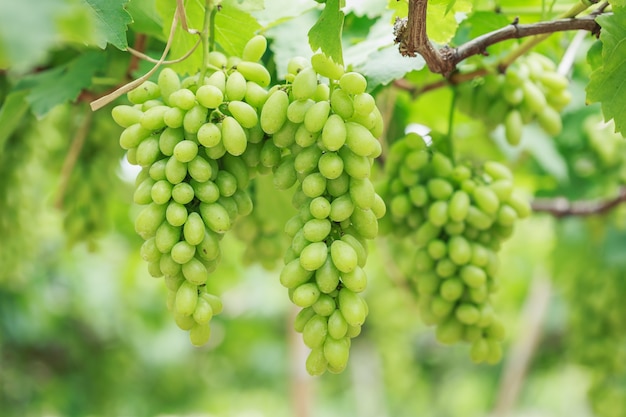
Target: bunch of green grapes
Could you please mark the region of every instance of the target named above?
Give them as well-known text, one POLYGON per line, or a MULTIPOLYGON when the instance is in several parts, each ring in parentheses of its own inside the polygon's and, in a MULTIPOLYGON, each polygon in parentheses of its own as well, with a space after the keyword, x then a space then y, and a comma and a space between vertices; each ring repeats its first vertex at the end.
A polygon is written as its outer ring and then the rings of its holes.
POLYGON ((598 221, 577 218, 565 220, 557 227, 559 245, 555 248, 554 278, 556 283, 563 289, 561 293, 568 305, 568 323, 565 335, 567 346, 567 353, 573 361, 587 367, 591 374, 591 382, 588 393, 595 414, 601 417, 618 417, 626 414, 626 321, 626 306, 623 301, 626 290, 626 277, 624 273, 622 257, 611 255, 607 247, 614 246, 615 242, 626 237, 625 227, 605 218, 598 221))
POLYGON ((411 280, 416 285, 421 316, 425 323, 437 326, 436 337, 441 343, 448 344, 466 341, 471 343, 471 357, 473 361, 494 363, 500 360, 502 353, 500 343, 505 335, 503 325, 495 316, 490 299, 497 286, 498 252, 501 242, 512 234, 515 221, 530 214, 529 204, 513 189, 512 174, 505 166, 495 162, 486 162, 479 171, 464 165, 457 165, 442 153, 428 149, 420 135, 410 134, 393 144, 386 162, 385 179, 378 187, 390 211, 380 226, 393 233, 398 232, 414 246, 415 252, 410 258, 412 275, 411 280))
MULTIPOLYGON (((64 214, 63 223, 69 245, 85 241, 90 247, 94 247, 96 239, 108 231, 110 224, 109 214, 113 203, 110 197, 115 185, 122 184, 115 172, 119 169, 119 162, 122 155, 120 148, 115 142, 111 142, 110 137, 119 133, 118 128, 105 113, 96 113, 89 127, 88 132, 75 164, 62 190, 61 198, 59 202, 64 214)), ((65 153, 70 152, 65 149, 65 153)))
POLYGON ((176 323, 181 329, 190 331, 191 342, 195 345, 205 344, 210 336, 210 319, 222 309, 220 300, 207 290, 208 275, 216 268, 221 256, 219 243, 224 233, 228 231, 239 216, 247 216, 254 206, 246 189, 250 180, 259 170, 264 138, 258 122, 258 113, 267 96, 270 75, 263 65, 257 62, 266 50, 266 38, 257 35, 246 44, 241 58, 228 57, 217 51, 209 53, 210 70, 182 79, 172 70, 166 68, 160 72, 157 83, 148 81, 126 95, 132 104, 114 107, 112 114, 115 121, 125 128, 120 137, 120 146, 127 150, 128 162, 143 167, 136 180, 135 203, 147 206, 139 213, 135 223, 136 232, 145 240, 140 253, 147 262, 150 274, 155 277, 164 276, 169 293, 167 305, 173 312, 176 323))
POLYGON ((377 138, 382 133, 382 118, 371 95, 366 92, 366 80, 361 74, 347 71, 319 52, 310 59, 294 58, 288 64, 287 82, 272 89, 261 111, 260 122, 263 131, 270 136, 279 162, 274 171, 274 185, 280 189, 296 188, 292 204, 299 212, 287 222, 285 230, 292 240, 284 260, 285 265, 280 275, 280 283, 287 288, 291 301, 302 309, 295 320, 295 329, 303 334, 304 342, 311 350, 306 362, 306 370, 313 375, 321 375, 327 370, 334 373, 344 370, 348 362, 351 339, 359 334, 368 311, 365 301, 359 294, 366 289, 367 277, 364 268, 368 256, 367 241, 378 235, 378 219, 385 214, 385 206, 370 180, 372 162, 382 151, 377 138), (329 83, 323 83, 321 77, 326 77, 329 83))
POLYGON ((520 142, 523 125, 536 120, 549 135, 556 136, 562 129, 560 112, 571 99, 571 94, 567 89, 569 83, 567 78, 556 71, 556 65, 542 54, 531 53, 520 58, 507 69, 505 74, 491 74, 476 80, 459 85, 457 92, 457 102, 460 110, 492 127, 503 124, 505 129, 505 136, 509 144, 516 145, 520 142))

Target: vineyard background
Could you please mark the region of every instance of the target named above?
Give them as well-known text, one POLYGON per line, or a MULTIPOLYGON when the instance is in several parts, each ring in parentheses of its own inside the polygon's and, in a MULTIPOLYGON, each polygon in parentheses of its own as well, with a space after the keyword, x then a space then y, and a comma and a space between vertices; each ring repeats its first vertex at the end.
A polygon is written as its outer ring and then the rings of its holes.
MULTIPOLYGON (((609 71, 608 44, 618 59, 626 53, 617 46, 623 37, 624 1, 593 5, 591 11, 602 8, 608 31, 599 39, 587 30, 556 32, 533 49, 555 62, 569 80, 572 99, 562 112, 562 132, 551 137, 534 122, 524 126, 519 146, 508 145, 503 126, 491 126, 452 107, 454 89, 428 69, 422 57, 402 57, 394 43, 394 16, 406 17, 407 1, 346 1, 342 33, 340 23, 326 18, 311 38, 329 54, 342 53, 345 65, 365 75, 387 125, 380 141, 384 150, 409 130, 437 138, 452 133, 455 158, 479 162, 492 159, 509 165, 517 186, 532 201, 536 214, 519 222, 500 253, 501 288, 493 301, 508 330, 500 365, 475 365, 468 358, 468 345, 442 346, 421 319, 408 273, 412 252, 399 252, 383 235, 371 242, 366 296, 370 312, 362 333, 352 344, 350 363, 344 374, 309 377, 303 369, 307 351, 291 327, 296 312, 278 281, 282 260, 266 256, 262 265, 253 259, 245 237, 252 227, 262 227, 273 238, 264 244, 286 245, 281 229, 292 213, 290 193, 275 190, 269 177, 256 182, 256 211, 222 239, 223 259, 211 277, 213 290, 222 296, 225 312, 214 318, 211 342, 203 348, 194 348, 165 308, 165 287, 148 274, 133 223, 140 208, 133 203, 134 173, 117 142, 122 129, 110 118, 113 105, 126 103, 120 98, 94 113, 88 104, 145 73, 155 65, 128 52, 128 46, 158 59, 163 52, 176 2, 161 0, 0 0, 0 408, 5 416, 84 416, 220 415, 220 416, 626 416, 626 142, 614 129, 625 122, 622 99, 612 101, 604 90, 619 91, 620 84, 604 86, 594 99, 600 102, 611 121, 604 123, 600 103, 589 103, 586 89, 593 71, 609 71)), ((262 33, 270 42, 263 60, 275 81, 284 79, 289 58, 312 55, 309 32, 317 23, 325 7, 311 0, 224 0, 216 18, 217 47, 235 56, 255 33, 262 33)), ((549 20, 571 9, 578 2, 564 1, 429 1, 428 35, 437 44, 461 45, 519 19, 520 25, 549 20)), ((466 72, 496 64, 523 40, 510 39, 491 45, 486 55, 473 56, 459 65, 466 72)), ((168 59, 177 59, 193 48, 197 38, 178 27, 168 59)), ((167 66, 181 73, 195 73, 202 60, 198 49, 183 61, 167 66)), ((189 27, 202 27, 202 1, 185 1, 189 27)), ((328 0, 326 7, 339 9, 339 0, 328 0)), ((379 179, 383 162, 373 165, 379 179)))

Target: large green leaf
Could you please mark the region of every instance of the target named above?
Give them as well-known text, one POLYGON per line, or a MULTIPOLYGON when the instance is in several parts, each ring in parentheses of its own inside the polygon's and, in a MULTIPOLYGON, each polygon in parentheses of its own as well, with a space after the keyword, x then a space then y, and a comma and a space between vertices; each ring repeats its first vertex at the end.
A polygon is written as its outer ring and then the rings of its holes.
POLYGON ((162 20, 156 9, 156 4, 154 0, 130 0, 127 5, 127 9, 132 17, 133 21, 131 25, 132 30, 138 33, 142 33, 160 39, 164 39, 162 20))
POLYGON ((617 132, 626 134, 626 7, 614 5, 614 14, 598 17, 597 21, 602 27, 600 39, 602 43, 602 61, 603 65, 593 72, 587 90, 587 99, 591 102, 600 102, 606 120, 614 119, 617 132))
POLYGON ((0 7, 0 69, 10 68, 15 72, 25 72, 44 63, 49 50, 62 44, 79 41, 83 44, 92 42, 94 35, 92 28, 93 19, 87 6, 80 0, 22 0, 18 1, 5 1, 0 7))
POLYGON ((57 105, 70 101, 75 100, 83 89, 91 85, 93 75, 104 66, 105 56, 102 52, 90 51, 67 63, 49 70, 22 78, 15 88, 16 91, 28 91, 26 98, 36 117, 41 118, 57 105))
POLYGON ((123 7, 129 0, 84 0, 91 9, 95 18, 97 31, 97 36, 96 45, 104 49, 109 43, 121 50, 126 50, 128 45, 126 36, 127 26, 133 21, 130 15, 123 7))
POLYGON ((328 0, 317 22, 309 31, 309 43, 313 51, 320 49, 328 56, 338 63, 343 65, 343 59, 341 38, 344 18, 344 14, 341 10, 340 5, 340 0, 328 0))
MULTIPOLYGON (((217 13, 215 19, 215 41, 226 54, 237 56, 241 54, 246 43, 260 27, 257 21, 248 13, 240 9, 236 1, 225 1, 217 13)), ((176 59, 186 54, 197 42, 199 36, 190 34, 184 31, 179 24, 174 35, 168 59, 176 59)), ((198 30, 202 30, 205 13, 204 2, 196 0, 187 0, 184 4, 188 27, 198 30)), ((171 65, 173 69, 182 74, 194 74, 202 67, 202 48, 197 48, 188 58, 181 62, 171 65)), ((163 28, 165 36, 169 36, 169 32, 176 7, 175 1, 167 0, 157 0, 157 10, 163 21, 163 28)))
POLYGON ((3 149, 6 141, 16 128, 28 109, 29 106, 26 100, 27 91, 16 91, 9 94, 0 108, 0 126, 3 126, 0 130, 0 149, 3 149))
POLYGON ((240 56, 246 43, 261 27, 255 19, 249 14, 234 7, 229 7, 227 1, 217 14, 215 21, 215 33, 216 41, 226 53, 235 56, 240 56))
POLYGON ((420 56, 416 57, 404 57, 399 52, 397 46, 393 45, 382 48, 371 53, 365 63, 358 67, 359 72, 363 73, 368 78, 368 90, 372 90, 380 85, 385 85, 392 81, 403 77, 409 72, 422 69, 425 65, 425 61, 420 56))

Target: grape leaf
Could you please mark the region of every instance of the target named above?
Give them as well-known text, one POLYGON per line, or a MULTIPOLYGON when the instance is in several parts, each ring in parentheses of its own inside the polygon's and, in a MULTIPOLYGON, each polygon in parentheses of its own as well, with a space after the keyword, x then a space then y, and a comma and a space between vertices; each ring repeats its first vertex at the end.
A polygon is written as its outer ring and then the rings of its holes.
POLYGON ((371 19, 375 18, 382 15, 385 11, 387 2, 386 0, 361 0, 359 1, 354 1, 347 4, 345 9, 346 13, 354 13, 355 15, 360 17, 365 16, 371 19))
POLYGON ((36 117, 41 118, 57 105, 70 101, 75 100, 83 89, 91 85, 93 75, 105 65, 105 54, 95 51, 89 51, 67 63, 48 70, 24 77, 15 85, 15 91, 28 90, 26 99, 31 106, 32 111, 36 117))
POLYGON ((244 12, 248 12, 259 11, 264 9, 264 0, 222 0, 222 7, 234 8, 244 12))
POLYGON ((133 21, 130 27, 137 33, 142 33, 158 39, 164 40, 163 27, 162 20, 157 11, 155 2, 152 0, 133 0, 128 2, 127 6, 127 10, 132 17, 133 21))
POLYGON ((10 68, 17 73, 26 72, 30 69, 43 63, 47 56, 49 50, 56 46, 69 41, 78 41, 89 44, 95 35, 92 29, 92 17, 88 8, 81 0, 22 0, 6 2, 0 8, 0 69, 10 68))
POLYGON ((215 31, 216 41, 226 53, 235 56, 240 56, 246 43, 261 27, 255 19, 249 14, 234 7, 228 7, 227 2, 216 15, 215 24, 215 31))
POLYGON ((318 20, 308 33, 309 39, 309 44, 314 52, 321 48, 322 52, 333 59, 336 62, 343 65, 342 43, 341 42, 344 14, 341 10, 339 0, 327 0, 324 8, 318 20))
MULTIPOLYGON (((226 54, 237 56, 241 54, 246 43, 260 27, 257 21, 249 14, 233 6, 229 6, 229 2, 225 2, 217 13, 215 19, 215 41, 226 54)), ((187 33, 179 25, 176 29, 172 42, 168 59, 176 59, 186 54, 197 42, 198 36, 187 33)), ((204 2, 196 1, 185 1, 185 12, 187 19, 188 27, 199 30, 203 27, 203 21, 205 13, 204 2)), ((172 64, 171 68, 181 74, 194 74, 202 67, 202 48, 197 48, 190 56, 180 63, 172 64)), ((163 30, 165 35, 169 37, 169 32, 176 7, 175 1, 167 0, 157 0, 157 10, 163 21, 163 30)))
POLYGON ((26 91, 15 91, 8 94, 0 110, 0 126, 3 126, 0 130, 0 149, 3 149, 6 141, 17 127, 28 109, 29 105, 25 98, 28 92, 26 91))
POLYGON ((422 69, 426 63, 422 57, 404 57, 398 52, 398 48, 394 45, 390 45, 374 52, 369 55, 367 61, 356 69, 368 78, 368 92, 380 85, 385 85, 392 81, 403 77, 409 72, 422 69))
POLYGON ((98 34, 96 45, 103 49, 109 43, 121 50, 125 50, 128 46, 126 34, 128 24, 132 22, 131 15, 124 9, 124 5, 130 0, 84 0, 91 8, 95 17, 98 34))
POLYGON ((602 59, 603 65, 590 74, 590 82, 587 88, 587 101, 592 102, 600 102, 606 120, 614 119, 616 131, 626 135, 626 7, 620 7, 614 6, 612 15, 599 16, 597 20, 602 28, 600 38, 602 45, 602 59))

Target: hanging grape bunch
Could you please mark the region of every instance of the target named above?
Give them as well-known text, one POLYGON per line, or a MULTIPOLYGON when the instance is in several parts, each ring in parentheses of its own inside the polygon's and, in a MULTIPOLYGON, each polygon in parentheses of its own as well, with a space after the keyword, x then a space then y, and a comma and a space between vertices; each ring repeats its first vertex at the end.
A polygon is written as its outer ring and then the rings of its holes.
POLYGON ((142 168, 136 179, 135 202, 146 206, 137 217, 135 224, 136 231, 145 240, 140 255, 147 261, 150 274, 155 277, 163 276, 169 292, 167 303, 179 328, 190 331, 191 342, 198 346, 206 343, 210 336, 210 319, 222 309, 221 301, 207 290, 206 283, 221 258, 219 242, 239 216, 247 216, 252 210, 252 201, 246 190, 250 179, 256 172, 264 136, 258 124, 258 112, 267 95, 266 88, 270 82, 270 74, 258 61, 266 49, 266 39, 259 35, 250 40, 243 51, 242 58, 228 57, 219 52, 209 53, 209 71, 182 79, 168 67, 160 72, 157 83, 148 81, 127 94, 131 105, 119 105, 112 110, 113 119, 125 129, 120 136, 120 146, 127 150, 127 161, 142 168))
POLYGON ((459 85, 457 101, 459 109, 469 115, 482 121, 491 128, 503 123, 507 142, 512 145, 519 145, 523 125, 535 120, 550 136, 556 136, 562 129, 560 112, 571 99, 571 94, 567 89, 569 83, 566 77, 558 73, 554 63, 541 54, 530 53, 519 58, 502 74, 491 74, 472 82, 467 82, 459 85))
POLYGON ((299 213, 290 219, 285 228, 292 241, 285 257, 285 266, 280 275, 280 283, 287 288, 291 301, 301 309, 295 321, 295 329, 303 334, 304 343, 311 349, 305 367, 311 375, 319 375, 328 370, 334 373, 341 372, 347 364, 351 339, 359 334, 368 312, 366 303, 359 294, 366 289, 367 278, 364 269, 367 257, 367 241, 378 235, 378 221, 385 213, 384 201, 376 194, 370 178, 372 160, 381 154, 381 145, 376 139, 382 132, 382 118, 371 95, 366 92, 366 79, 356 72, 348 72, 322 54, 315 54, 310 61, 296 57, 288 63, 287 83, 272 89, 260 115, 261 128, 269 135, 280 161, 274 172, 274 184, 280 189, 296 188, 292 203, 299 213), (320 76, 328 78, 329 84, 320 82, 320 76))
POLYGON ((465 341, 471 343, 471 357, 473 361, 494 363, 500 360, 502 353, 500 344, 504 336, 504 328, 495 315, 489 298, 497 288, 497 255, 501 242, 512 234, 515 220, 529 216, 530 210, 528 204, 513 188, 512 175, 506 167, 496 162, 486 162, 479 171, 464 165, 456 165, 444 154, 428 149, 420 135, 411 134, 393 144, 385 165, 385 180, 379 184, 379 189, 390 211, 380 226, 388 230, 404 230, 416 250, 410 257, 412 275, 411 279, 417 289, 420 312, 424 323, 436 326, 436 339, 445 345, 465 341))

